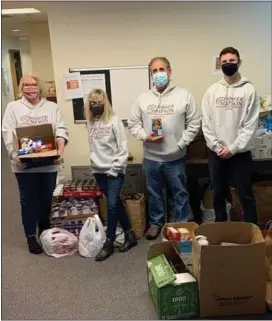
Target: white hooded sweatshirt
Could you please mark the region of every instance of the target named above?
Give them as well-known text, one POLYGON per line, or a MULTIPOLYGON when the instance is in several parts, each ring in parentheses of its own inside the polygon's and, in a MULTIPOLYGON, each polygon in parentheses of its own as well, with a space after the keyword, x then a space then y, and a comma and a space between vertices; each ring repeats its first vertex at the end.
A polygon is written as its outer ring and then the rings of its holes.
POLYGON ((22 170, 17 168, 14 163, 17 153, 14 149, 13 144, 13 133, 16 137, 16 128, 46 124, 52 124, 53 130, 55 137, 63 137, 68 143, 68 130, 64 122, 62 114, 58 105, 43 98, 38 105, 33 106, 24 96, 23 98, 12 102, 7 105, 2 122, 2 135, 9 157, 11 160, 12 168, 13 172, 21 172, 25 173, 36 172, 53 172, 58 170, 58 166, 56 165, 33 168, 22 170))
POLYGON ((251 150, 253 147, 255 133, 257 129, 258 123, 260 104, 259 98, 253 85, 245 78, 241 78, 241 80, 236 83, 229 85, 224 78, 214 84, 208 89, 204 95, 202 103, 202 114, 203 112, 202 128, 208 148, 217 153, 222 149, 222 146, 227 146, 232 154, 233 155, 251 150))
POLYGON ((126 136, 124 126, 121 120, 115 115, 111 117, 111 118, 107 124, 103 120, 97 119, 92 123, 88 122, 87 125, 89 142, 90 152, 91 153, 90 158, 91 163, 92 173, 98 173, 105 174, 116 177, 120 174, 125 174, 126 169, 128 160, 128 152, 126 136))
POLYGON ((133 105, 131 115, 128 126, 131 134, 138 139, 143 141, 144 149, 144 158, 159 162, 175 161, 186 155, 186 147, 192 142, 199 131, 201 119, 199 112, 192 94, 185 89, 181 88, 170 83, 163 93, 160 94, 155 88, 141 94, 133 105), (160 118, 162 122, 162 129, 163 141, 156 143, 150 143, 146 142, 146 138, 152 131, 152 118, 160 118))

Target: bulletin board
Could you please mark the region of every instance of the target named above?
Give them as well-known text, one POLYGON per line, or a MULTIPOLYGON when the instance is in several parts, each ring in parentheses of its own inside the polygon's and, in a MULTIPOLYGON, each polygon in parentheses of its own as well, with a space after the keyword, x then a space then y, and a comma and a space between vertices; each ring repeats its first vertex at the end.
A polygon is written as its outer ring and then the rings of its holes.
POLYGON ((89 68, 70 68, 69 73, 79 72, 80 74, 84 94, 84 98, 78 98, 72 100, 73 107, 74 123, 78 124, 87 123, 84 114, 84 105, 89 91, 94 88, 103 89, 107 94, 109 100, 116 115, 117 115, 124 120, 129 117, 132 105, 139 94, 150 89, 151 85, 150 80, 150 74, 147 66, 129 66, 125 67, 120 67, 98 68, 93 69, 89 68))

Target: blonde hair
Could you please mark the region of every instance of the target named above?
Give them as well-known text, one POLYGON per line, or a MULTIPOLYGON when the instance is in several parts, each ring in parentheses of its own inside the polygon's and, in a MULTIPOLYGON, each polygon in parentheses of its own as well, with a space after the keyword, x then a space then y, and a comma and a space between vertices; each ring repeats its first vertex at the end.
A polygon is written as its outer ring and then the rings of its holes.
POLYGON ((86 120, 91 122, 91 124, 94 120, 94 118, 90 110, 89 102, 92 101, 97 101, 97 100, 101 101, 104 105, 104 111, 102 115, 101 114, 101 119, 106 123, 108 123, 113 115, 112 107, 108 99, 107 95, 103 90, 99 89, 94 89, 90 92, 89 93, 85 103, 85 116, 86 120))
POLYGON ((38 89, 39 87, 40 97, 42 98, 46 98, 47 94, 47 90, 44 82, 41 78, 33 74, 24 74, 21 79, 19 85, 19 89, 18 87, 19 92, 18 97, 21 98, 22 98, 24 94, 23 93, 24 79, 27 77, 33 78, 37 83, 38 89))

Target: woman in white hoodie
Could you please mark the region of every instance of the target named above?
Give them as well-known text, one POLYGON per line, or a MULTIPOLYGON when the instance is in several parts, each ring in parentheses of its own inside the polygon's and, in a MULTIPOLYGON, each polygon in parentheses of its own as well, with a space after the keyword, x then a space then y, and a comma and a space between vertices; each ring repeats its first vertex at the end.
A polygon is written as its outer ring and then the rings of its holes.
POLYGON ((130 222, 120 197, 122 186, 124 181, 124 177, 127 165, 128 155, 127 142, 123 124, 119 118, 113 114, 112 109, 105 92, 99 89, 94 89, 89 94, 85 106, 85 113, 87 121, 88 134, 90 150, 90 155, 91 167, 97 183, 104 193, 107 199, 107 210, 108 214, 107 231, 107 239, 102 249, 96 257, 96 261, 101 261, 106 259, 115 252, 113 244, 115 239, 116 229, 118 220, 125 234, 125 241, 119 249, 119 251, 124 252, 137 245, 137 240, 134 232, 131 228, 130 222))
POLYGON ((64 148, 68 141, 68 130, 64 123, 60 108, 54 103, 46 100, 46 91, 43 81, 37 77, 32 75, 24 75, 21 80, 19 86, 19 95, 20 99, 12 102, 7 105, 2 122, 2 136, 12 165, 12 169, 15 174, 19 188, 22 219, 24 230, 30 253, 37 254, 42 253, 42 249, 36 238, 36 230, 38 225, 40 236, 43 231, 50 228, 50 215, 52 198, 56 183, 58 166, 63 160, 62 156, 64 148), (16 128, 31 126, 37 126, 42 124, 51 124, 56 138, 56 144, 59 156, 53 165, 47 165, 34 168, 27 168, 25 164, 21 162, 15 149, 13 143, 13 136, 16 135, 16 128))

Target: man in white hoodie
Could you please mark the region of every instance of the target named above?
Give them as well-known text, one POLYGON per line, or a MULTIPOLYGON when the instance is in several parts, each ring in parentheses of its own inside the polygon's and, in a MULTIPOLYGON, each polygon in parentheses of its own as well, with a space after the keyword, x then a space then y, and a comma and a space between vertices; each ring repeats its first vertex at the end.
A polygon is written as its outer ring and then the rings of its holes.
POLYGON ((257 215, 254 195, 252 189, 252 161, 251 150, 253 146, 254 136, 258 126, 259 108, 260 107, 259 98, 254 87, 246 78, 242 77, 238 71, 241 64, 240 55, 237 49, 231 47, 227 47, 221 51, 219 56, 224 78, 210 87, 204 95, 202 105, 203 118, 202 127, 208 148, 211 179, 214 195, 214 208, 216 217, 216 221, 227 221, 226 206, 226 200, 228 188, 228 175, 231 174, 235 181, 239 197, 243 207, 244 217, 245 222, 257 223, 257 215))
POLYGON ((167 58, 163 57, 156 57, 151 60, 149 66, 151 75, 154 85, 152 89, 139 95, 132 108, 132 112, 129 122, 129 130, 132 135, 143 142, 144 150, 144 170, 148 192, 149 214, 150 227, 147 235, 147 239, 155 239, 158 235, 164 222, 164 212, 163 189, 166 182, 174 202, 174 206, 173 217, 170 218, 171 221, 187 221, 189 214, 189 202, 186 184, 185 170, 186 164, 186 148, 193 140, 199 131, 201 119, 194 98, 190 92, 171 83, 170 79, 171 73, 171 67, 167 58), (161 125, 156 129, 155 123, 161 125))

